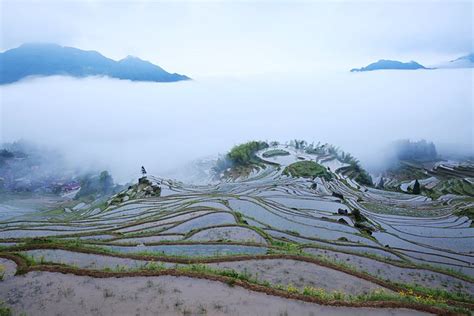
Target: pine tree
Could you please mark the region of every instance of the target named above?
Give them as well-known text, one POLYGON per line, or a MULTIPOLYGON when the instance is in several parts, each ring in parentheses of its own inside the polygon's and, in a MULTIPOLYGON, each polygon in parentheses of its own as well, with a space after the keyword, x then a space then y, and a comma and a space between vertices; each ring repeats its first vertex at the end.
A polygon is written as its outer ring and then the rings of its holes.
POLYGON ((144 166, 141 167, 141 172, 143 176, 146 176, 147 172, 144 166))
POLYGON ((416 178, 413 188, 412 193, 415 194, 419 194, 421 193, 421 189, 420 184, 416 178))

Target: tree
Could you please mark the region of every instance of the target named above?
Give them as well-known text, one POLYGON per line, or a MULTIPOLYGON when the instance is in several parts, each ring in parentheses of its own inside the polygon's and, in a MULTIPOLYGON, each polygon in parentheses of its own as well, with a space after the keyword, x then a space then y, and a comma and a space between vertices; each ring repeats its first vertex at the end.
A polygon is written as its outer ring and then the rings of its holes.
POLYGON ((141 167, 141 172, 143 176, 146 176, 147 172, 144 166, 141 167))
POLYGON ((108 193, 112 190, 114 183, 113 179, 110 174, 106 171, 102 171, 99 176, 100 189, 102 194, 108 193))
POLYGON ((412 193, 415 194, 419 194, 421 193, 421 189, 420 184, 416 178, 413 188, 412 193))
POLYGON ((381 177, 379 183, 377 184, 377 188, 379 189, 383 189, 384 187, 384 182, 383 177, 381 177))

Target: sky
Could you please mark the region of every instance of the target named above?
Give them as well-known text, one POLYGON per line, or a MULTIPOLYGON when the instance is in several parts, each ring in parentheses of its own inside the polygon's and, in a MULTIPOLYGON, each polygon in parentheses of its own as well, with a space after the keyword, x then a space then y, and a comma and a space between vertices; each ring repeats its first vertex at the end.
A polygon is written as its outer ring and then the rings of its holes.
POLYGON ((473 52, 473 2, 433 1, 260 1, 58 1, 0 0, 1 17, 0 50, 14 48, 26 42, 51 42, 99 52, 116 60, 133 55, 157 64, 169 71, 187 75, 195 80, 175 83, 144 83, 102 78, 77 79, 64 77, 30 78, 14 84, 0 86, 0 142, 11 142, 21 139, 58 149, 65 154, 72 165, 109 170, 119 181, 127 181, 138 175, 142 164, 153 174, 160 175, 193 159, 225 153, 234 145, 250 140, 287 141, 294 139, 331 143, 355 155, 370 170, 386 165, 386 147, 394 140, 405 139, 434 141, 438 148, 449 148, 450 152, 474 154, 473 69, 451 69, 350 73, 348 69, 364 66, 379 59, 415 60, 427 66, 452 59, 473 52))
POLYGON ((210 76, 242 76, 260 74, 312 73, 325 69, 348 69, 362 66, 379 59, 415 60, 425 65, 429 65, 455 58, 473 51, 473 1, 261 1, 134 1, 88 0, 84 1, 58 0, 1 0, 1 35, 0 50, 16 47, 26 42, 51 42, 88 50, 96 50, 113 59, 120 59, 132 55, 151 61, 172 72, 182 73, 195 78, 210 76))

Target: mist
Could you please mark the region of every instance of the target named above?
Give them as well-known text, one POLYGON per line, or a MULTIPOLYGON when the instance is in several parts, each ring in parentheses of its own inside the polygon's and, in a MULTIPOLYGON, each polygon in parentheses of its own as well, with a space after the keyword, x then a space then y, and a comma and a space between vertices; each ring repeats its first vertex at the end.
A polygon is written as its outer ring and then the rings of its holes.
POLYGON ((473 152, 473 129, 472 70, 466 69, 448 70, 402 71, 382 71, 370 73, 322 73, 312 76, 257 76, 241 78, 225 78, 201 79, 176 83, 143 83, 105 78, 93 78, 79 79, 67 77, 34 78, 1 87, 1 142, 10 142, 21 139, 60 150, 68 163, 75 167, 109 169, 117 181, 125 182, 137 176, 141 165, 145 165, 150 173, 160 175, 195 159, 226 153, 233 145, 250 140, 275 140, 283 142, 293 139, 327 142, 336 145, 358 157, 366 168, 375 168, 384 163, 384 149, 388 143, 397 139, 425 139, 469 154, 473 152))

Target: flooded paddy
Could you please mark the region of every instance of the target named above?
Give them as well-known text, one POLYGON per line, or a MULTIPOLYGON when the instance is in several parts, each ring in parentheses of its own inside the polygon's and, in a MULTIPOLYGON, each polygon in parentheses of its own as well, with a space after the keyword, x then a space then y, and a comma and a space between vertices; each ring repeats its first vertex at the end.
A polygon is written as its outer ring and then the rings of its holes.
POLYGON ((128 314, 152 315, 163 314, 170 315, 201 314, 257 315, 262 306, 266 306, 266 312, 275 315, 289 313, 300 315, 307 315, 311 313, 337 315, 353 315, 368 316, 391 315, 395 314, 403 316, 429 315, 425 313, 404 309, 351 308, 326 306, 281 298, 259 293, 213 281, 182 277, 163 276, 157 277, 139 277, 96 279, 91 277, 77 276, 45 272, 31 272, 23 276, 5 281, 0 288, 0 296, 12 306, 17 312, 37 315, 66 314, 81 314, 85 313, 107 315, 128 314))
POLYGON ((328 250, 312 248, 305 248, 305 251, 312 254, 331 258, 337 261, 343 262, 356 268, 357 270, 366 272, 384 279, 388 279, 397 282, 418 284, 430 288, 434 288, 445 289, 451 291, 462 291, 463 293, 470 294, 474 293, 474 284, 470 282, 457 278, 428 270, 420 269, 404 268, 369 258, 328 250))
POLYGON ((306 286, 310 286, 324 289, 328 291, 341 291, 345 293, 355 295, 369 292, 378 289, 383 289, 378 285, 370 282, 336 270, 301 261, 277 259, 270 259, 268 260, 253 260, 233 262, 227 262, 212 264, 210 266, 222 269, 231 269, 248 274, 255 278, 267 281, 273 284, 281 284, 285 286, 292 285, 302 289, 306 286))
MULTIPOLYGON (((238 275, 301 291, 306 287, 340 292, 346 295, 361 295, 385 288, 392 282, 405 286, 417 286, 473 296, 474 256, 474 231, 469 218, 452 214, 459 200, 447 195, 438 201, 403 193, 364 188, 336 171, 346 166, 327 155, 321 157, 285 148, 291 154, 265 158, 282 166, 304 160, 318 161, 331 169, 333 180, 296 178, 281 175, 282 169, 274 165, 254 170, 246 177, 198 186, 150 176, 151 180, 162 185, 163 193, 160 197, 130 199, 120 204, 99 208, 94 205, 79 207, 72 211, 42 216, 40 212, 22 215, 20 219, 4 220, 0 226, 0 244, 15 255, 26 256, 40 266, 49 262, 88 271, 106 270, 110 271, 141 270, 150 265, 150 255, 167 256, 167 262, 159 267, 193 268, 193 263, 238 275), (334 269, 304 261, 288 259, 290 255, 334 262, 334 269), (377 278, 385 287, 347 273, 347 267, 377 278), (239 254, 238 262, 225 257, 239 254), (101 250, 110 251, 109 255, 99 254, 101 250), (448 268, 451 272, 444 272, 438 268, 448 268), (360 216, 353 215, 358 209, 360 216)), ((161 312, 182 314, 185 306, 195 312, 200 305, 212 314, 219 314, 223 308, 241 313, 245 310, 252 314, 258 304, 273 303, 276 312, 286 311, 289 306, 299 311, 326 311, 336 315, 341 311, 364 315, 421 314, 410 310, 403 310, 326 307, 267 295, 213 281, 180 277, 136 277, 99 279, 45 272, 29 272, 24 276, 13 276, 16 266, 13 261, 2 259, 0 265, 5 267, 5 280, 0 287, 0 298, 19 311, 39 310, 39 315, 52 311, 63 312, 66 300, 72 309, 81 307, 81 299, 91 300, 87 307, 103 314, 112 314, 116 307, 109 303, 135 302, 132 312, 148 313, 161 312), (35 301, 25 299, 33 287, 43 287, 35 293, 35 301), (162 280, 170 282, 165 288, 149 284, 161 284, 162 280), (194 301, 197 292, 205 292, 199 301, 194 301), (156 304, 139 304, 151 300, 159 300, 156 304), (171 291, 172 286, 181 292, 171 291), (53 282, 45 280, 54 276, 53 282)))
POLYGON ((242 227, 216 227, 200 231, 189 238, 189 240, 198 241, 229 240, 243 242, 253 242, 257 243, 266 244, 267 242, 263 237, 256 232, 250 229, 242 227))
POLYGON ((143 252, 161 254, 172 256, 217 256, 222 255, 245 254, 265 254, 268 248, 251 246, 210 244, 211 245, 199 244, 194 245, 167 245, 147 246, 143 245, 135 246, 101 246, 104 248, 123 253, 138 253, 143 252))
POLYGON ((122 267, 125 267, 129 269, 138 268, 146 265, 149 261, 114 257, 112 256, 91 254, 60 250, 42 250, 32 250, 23 252, 23 254, 32 257, 35 261, 42 262, 40 261, 65 264, 81 268, 92 269, 102 269, 109 268, 114 269, 122 267))

